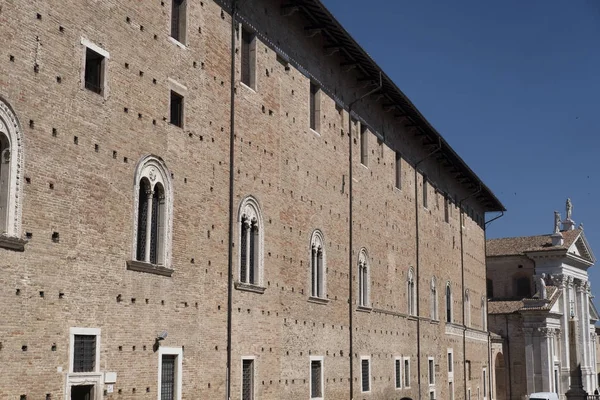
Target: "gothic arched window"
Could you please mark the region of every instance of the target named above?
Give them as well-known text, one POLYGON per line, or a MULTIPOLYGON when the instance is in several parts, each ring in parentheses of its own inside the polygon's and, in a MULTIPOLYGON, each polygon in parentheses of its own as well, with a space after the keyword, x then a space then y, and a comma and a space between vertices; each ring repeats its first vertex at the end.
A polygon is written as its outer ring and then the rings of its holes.
POLYGON ((22 197, 23 146, 22 132, 16 116, 8 104, 0 97, 0 238, 12 238, 2 246, 18 250, 23 250, 24 242, 20 240, 20 224, 22 197))
POLYGON ((254 197, 248 196, 241 202, 238 219, 239 233, 240 231, 239 242, 239 282, 246 284, 258 286, 262 286, 263 266, 263 227, 262 218, 258 202, 254 197))
POLYGON ((358 266, 359 297, 359 305, 367 308, 370 304, 370 289, 369 285, 370 275, 370 268, 367 251, 363 248, 359 253, 358 266))
POLYGON ((322 232, 318 230, 316 230, 312 233, 310 251, 311 257, 310 261, 311 269, 311 297, 324 298, 326 297, 325 284, 326 281, 325 276, 326 267, 325 266, 325 261, 324 240, 322 232))
POLYGON ((148 155, 141 159, 137 166, 135 180, 135 196, 136 206, 134 211, 135 215, 135 227, 134 232, 135 238, 134 259, 138 261, 168 268, 168 262, 170 258, 170 251, 172 216, 172 193, 170 175, 162 159, 156 156, 148 155))

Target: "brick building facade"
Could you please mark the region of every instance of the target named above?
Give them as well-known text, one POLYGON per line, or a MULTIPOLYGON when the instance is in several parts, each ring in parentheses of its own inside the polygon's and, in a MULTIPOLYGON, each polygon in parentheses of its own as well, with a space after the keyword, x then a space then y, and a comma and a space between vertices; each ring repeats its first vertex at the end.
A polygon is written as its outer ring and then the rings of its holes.
POLYGON ((3 321, 0 325, 0 399, 209 399, 232 398, 490 399, 490 349, 486 323, 484 214, 504 207, 318 0, 288 2, 261 0, 240 2, 233 21, 231 2, 166 0, 130 1, 43 1, 9 0, 0 6, 0 110, 1 177, 0 294, 3 321), (374 89, 374 94, 353 102, 374 89))

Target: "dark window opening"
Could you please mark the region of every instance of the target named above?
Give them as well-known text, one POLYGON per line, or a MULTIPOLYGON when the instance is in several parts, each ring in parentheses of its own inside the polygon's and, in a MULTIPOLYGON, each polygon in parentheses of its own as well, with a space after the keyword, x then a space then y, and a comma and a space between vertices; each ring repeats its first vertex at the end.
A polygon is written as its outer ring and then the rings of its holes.
POLYGON ((401 370, 401 362, 398 358, 396 361, 395 359, 395 388, 401 388, 402 383, 401 370))
POLYGON ((94 385, 79 385, 77 386, 72 386, 71 389, 71 397, 70 395, 71 400, 94 400, 94 385))
POLYGON ((432 385, 433 385, 435 381, 435 377, 434 372, 435 374, 434 367, 434 361, 432 360, 428 360, 428 364, 429 380, 429 384, 432 385))
POLYGON ((170 122, 171 124, 179 127, 183 127, 183 109, 184 101, 184 97, 175 92, 171 90, 170 109, 170 122))
POLYGON ((399 189, 401 189, 401 158, 402 160, 400 153, 396 152, 395 157, 395 187, 399 189))
POLYGON ((96 352, 96 335, 74 335, 74 342, 73 367, 73 372, 92 372, 95 370, 96 352))
POLYGON ((520 277, 515 280, 516 292, 516 296, 522 298, 526 298, 531 297, 531 286, 530 281, 528 277, 520 277))
POLYGON ((310 99, 309 103, 310 111, 310 128, 318 132, 320 127, 319 125, 320 119, 320 98, 319 94, 320 90, 319 86, 312 82, 310 84, 310 95, 309 93, 310 99))
POLYGON ((492 279, 488 279, 490 278, 486 279, 487 291, 487 298, 493 298, 494 296, 493 287, 493 283, 492 279))
POLYGON ((241 81, 249 87, 254 88, 255 82, 256 39, 254 34, 243 28, 242 29, 241 58, 241 81))
POLYGON ((370 390, 370 378, 369 363, 369 359, 365 359, 361 361, 361 376, 362 388, 362 392, 369 392, 370 390))
POLYGON ((322 374, 321 367, 322 369, 321 361, 315 360, 317 361, 311 361, 311 398, 318 398, 322 397, 322 389, 321 378, 322 374))
POLYGON ((185 39, 186 21, 186 0, 172 0, 171 30, 171 37, 180 42, 184 43, 185 39))
POLYGON ((452 321, 452 307, 451 290, 449 285, 447 285, 446 288, 446 321, 449 323, 453 322, 452 321))
POLYGON ((161 400, 175 400, 175 384, 176 376, 175 363, 178 355, 162 355, 161 382, 161 400))
POLYGON ((361 123, 360 134, 360 148, 361 164, 368 166, 368 142, 367 125, 361 123))
POLYGON ((85 71, 85 88, 99 94, 102 94, 103 90, 104 69, 105 57, 89 48, 86 48, 85 71))
POLYGON ((423 191, 422 195, 423 197, 422 201, 423 203, 423 207, 428 208, 428 183, 427 176, 425 175, 423 175, 423 191))

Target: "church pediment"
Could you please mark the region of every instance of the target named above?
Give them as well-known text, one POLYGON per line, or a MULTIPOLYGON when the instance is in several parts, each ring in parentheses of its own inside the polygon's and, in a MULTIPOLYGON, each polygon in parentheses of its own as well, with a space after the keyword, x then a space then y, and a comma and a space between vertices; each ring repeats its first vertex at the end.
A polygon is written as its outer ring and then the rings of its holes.
POLYGON ((595 257, 582 230, 580 234, 577 238, 571 245, 568 250, 568 254, 574 255, 592 264, 596 261, 595 257))

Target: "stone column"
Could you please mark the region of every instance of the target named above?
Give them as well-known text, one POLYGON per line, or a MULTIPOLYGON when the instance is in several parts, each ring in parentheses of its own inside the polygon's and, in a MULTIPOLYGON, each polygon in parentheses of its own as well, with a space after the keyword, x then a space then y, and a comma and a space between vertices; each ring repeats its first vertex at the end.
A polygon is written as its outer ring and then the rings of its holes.
POLYGON ((545 391, 549 392, 553 391, 552 385, 553 379, 553 371, 552 336, 552 329, 543 327, 545 328, 538 328, 540 335, 540 360, 542 384, 541 391, 545 391))
POLYGON ((589 347, 588 343, 589 339, 589 320, 587 314, 587 295, 584 281, 578 280, 576 284, 577 311, 579 332, 578 339, 578 345, 582 377, 582 385, 585 390, 589 390, 589 347))
POLYGON ((526 372, 527 392, 532 393, 536 391, 535 384, 535 361, 534 357, 533 328, 523 328, 523 333, 525 337, 525 348, 526 372))
POLYGON ((562 293, 561 299, 562 305, 561 330, 560 328, 561 333, 559 337, 560 349, 560 381, 561 379, 560 385, 565 391, 569 386, 570 364, 569 331, 568 326, 570 318, 570 311, 569 288, 572 283, 572 278, 570 279, 565 275, 561 275, 557 277, 559 284, 559 289, 562 293))

